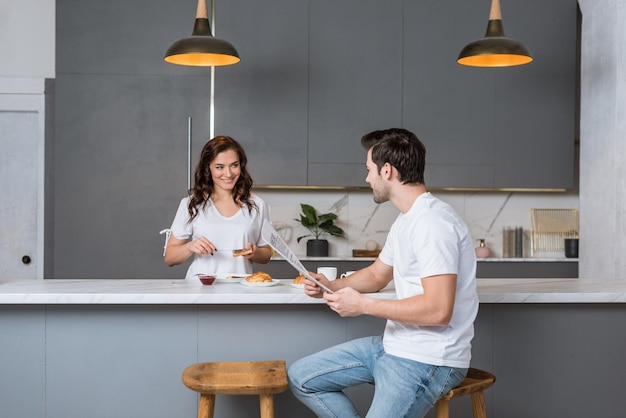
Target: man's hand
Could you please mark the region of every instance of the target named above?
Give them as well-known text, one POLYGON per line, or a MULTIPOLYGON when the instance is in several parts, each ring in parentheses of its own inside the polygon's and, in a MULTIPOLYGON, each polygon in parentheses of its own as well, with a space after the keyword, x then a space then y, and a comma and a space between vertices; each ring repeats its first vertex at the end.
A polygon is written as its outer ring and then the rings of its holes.
POLYGON ((364 313, 363 310, 363 305, 367 299, 357 291, 349 287, 345 287, 332 293, 325 293, 323 296, 326 301, 328 306, 342 317, 351 317, 358 316, 364 313))
MULTIPOLYGON (((304 290, 307 295, 311 297, 318 298, 322 298, 324 294, 324 290, 315 283, 311 281, 304 277, 303 283, 304 285, 304 290)), ((330 288, 330 282, 323 274, 319 274, 311 272, 308 273, 325 286, 330 288)))

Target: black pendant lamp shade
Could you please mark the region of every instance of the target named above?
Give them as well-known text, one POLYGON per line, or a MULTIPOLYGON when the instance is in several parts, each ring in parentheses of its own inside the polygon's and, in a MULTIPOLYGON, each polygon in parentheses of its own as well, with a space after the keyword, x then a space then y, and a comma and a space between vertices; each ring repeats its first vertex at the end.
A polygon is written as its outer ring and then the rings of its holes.
POLYGON ((190 66, 222 66, 235 64, 239 62, 240 58, 238 53, 234 46, 227 41, 216 38, 212 35, 207 13, 206 0, 199 0, 195 22, 191 37, 185 38, 175 42, 168 49, 164 57, 164 61, 174 64, 190 66))
POLYGON ((457 62, 463 65, 481 67, 504 67, 522 65, 534 61, 528 49, 521 43, 505 36, 503 28, 499 0, 492 0, 490 15, 486 33, 484 38, 472 42, 465 46, 460 53, 457 62))

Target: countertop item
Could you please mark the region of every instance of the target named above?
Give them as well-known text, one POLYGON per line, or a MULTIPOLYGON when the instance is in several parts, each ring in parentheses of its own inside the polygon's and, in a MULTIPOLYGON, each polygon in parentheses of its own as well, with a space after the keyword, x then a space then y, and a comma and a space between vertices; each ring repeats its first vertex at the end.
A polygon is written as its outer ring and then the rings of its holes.
POLYGON ((577 238, 579 235, 579 214, 577 209, 531 209, 532 236, 531 245, 531 252, 533 255, 540 254, 564 254, 564 238, 577 238))
POLYGON ((486 246, 484 238, 481 238, 477 241, 479 241, 479 246, 475 248, 476 257, 481 258, 487 258, 491 254, 491 250, 486 246))
MULTIPOLYGON (((498 258, 478 259, 477 262, 578 262, 578 259, 574 259, 566 258, 564 255, 559 257, 555 256, 549 257, 529 257, 515 258, 511 257, 507 258, 498 258)), ((376 257, 365 257, 343 256, 313 257, 303 256, 301 255, 297 257, 301 261, 360 261, 358 262, 367 261, 375 261, 376 257)), ((275 256, 270 260, 275 261, 287 261, 280 256, 275 256)))
MULTIPOLYGON (((203 286, 197 281, 184 280, 86 279, 61 280, 50 279, 46 280, 0 280, 0 304, 222 304, 323 304, 324 300, 307 297, 303 291, 290 285, 292 279, 282 279, 278 285, 271 287, 248 287, 216 282, 211 286, 203 286)), ((573 279, 477 279, 479 297, 481 303, 626 303, 626 280, 573 279)), ((384 299, 395 299, 395 293, 392 286, 380 292, 369 294, 373 297, 384 299)))
POLYGON ((367 257, 376 258, 379 254, 381 250, 379 249, 370 250, 366 249, 353 249, 352 252, 352 256, 355 257, 367 257))

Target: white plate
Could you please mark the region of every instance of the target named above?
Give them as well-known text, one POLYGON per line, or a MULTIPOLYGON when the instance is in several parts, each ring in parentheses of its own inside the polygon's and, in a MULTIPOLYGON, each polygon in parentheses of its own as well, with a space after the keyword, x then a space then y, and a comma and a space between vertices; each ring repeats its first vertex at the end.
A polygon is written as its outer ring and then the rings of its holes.
POLYGON ((216 282, 229 283, 237 283, 246 277, 247 277, 251 274, 241 273, 225 273, 221 274, 217 274, 216 282))
POLYGON ((258 282, 256 283, 248 281, 244 279, 239 282, 239 283, 245 286, 254 287, 265 287, 274 286, 278 284, 279 284, 279 280, 273 279, 273 281, 271 282, 258 282))
POLYGON ((290 285, 296 288, 302 289, 304 288, 304 284, 302 284, 290 283, 290 285))

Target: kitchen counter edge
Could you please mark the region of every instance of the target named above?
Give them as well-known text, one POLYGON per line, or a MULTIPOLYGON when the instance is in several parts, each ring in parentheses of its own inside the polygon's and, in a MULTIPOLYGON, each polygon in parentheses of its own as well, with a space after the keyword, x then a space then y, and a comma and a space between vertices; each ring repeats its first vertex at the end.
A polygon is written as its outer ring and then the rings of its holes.
MULTIPOLYGON (((311 298, 305 295, 301 289, 290 286, 290 280, 283 280, 278 285, 270 287, 249 287, 236 283, 231 284, 217 283, 211 286, 203 286, 196 282, 185 280, 149 279, 144 280, 130 279, 74 279, 70 280, 49 279, 45 280, 0 280, 0 304, 166 304, 182 304, 213 305, 236 304, 323 304, 324 300, 311 298)), ((481 303, 626 303, 626 280, 605 279, 477 279, 478 292, 481 303)), ((380 299, 395 299, 395 293, 392 287, 368 295, 380 299)))

